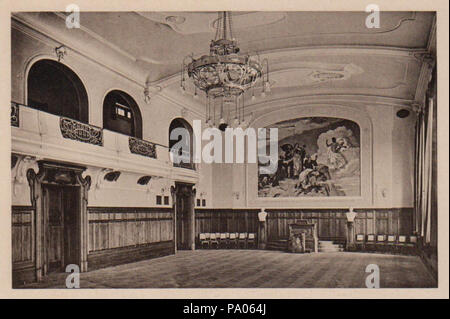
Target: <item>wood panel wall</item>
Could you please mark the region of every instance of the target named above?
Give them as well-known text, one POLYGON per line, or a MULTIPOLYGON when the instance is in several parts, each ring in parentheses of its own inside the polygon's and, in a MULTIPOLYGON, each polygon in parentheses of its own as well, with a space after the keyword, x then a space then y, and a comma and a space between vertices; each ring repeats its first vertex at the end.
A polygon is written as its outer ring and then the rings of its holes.
POLYGON ((258 225, 258 219, 257 215, 260 210, 232 209, 195 209, 195 226, 196 236, 197 238, 199 233, 234 232, 248 232, 257 233, 258 225))
POLYGON ((88 207, 88 251, 88 269, 92 270, 105 267, 168 255, 174 253, 174 214, 172 208, 141 208, 119 207, 88 207))
POLYGON ((88 207, 88 218, 89 228, 88 251, 91 252, 132 246, 136 246, 167 241, 173 241, 173 210, 170 208, 135 208, 119 207, 88 207))
POLYGON ((12 255, 12 262, 13 274, 12 273, 13 286, 24 282, 31 282, 35 280, 34 249, 35 245, 35 212, 32 206, 12 206, 12 255))
POLYGON ((30 262, 33 262, 34 248, 34 209, 30 206, 12 206, 12 258, 13 264, 18 264, 30 262))
MULTIPOLYGON (((266 209, 267 214, 267 221, 268 241, 272 241, 282 239, 287 239, 289 231, 289 224, 294 223, 298 220, 306 220, 317 223, 318 227, 318 235, 321 240, 328 240, 345 241, 346 237, 346 226, 347 220, 345 214, 348 210, 338 209, 266 209)), ((363 234, 379 234, 410 235, 413 231, 413 212, 412 208, 395 208, 393 209, 356 209, 357 215, 355 222, 355 232, 363 234)), ((196 209, 196 237, 199 233, 218 232, 257 232, 258 226, 258 219, 257 215, 259 210, 234 209, 196 209)))

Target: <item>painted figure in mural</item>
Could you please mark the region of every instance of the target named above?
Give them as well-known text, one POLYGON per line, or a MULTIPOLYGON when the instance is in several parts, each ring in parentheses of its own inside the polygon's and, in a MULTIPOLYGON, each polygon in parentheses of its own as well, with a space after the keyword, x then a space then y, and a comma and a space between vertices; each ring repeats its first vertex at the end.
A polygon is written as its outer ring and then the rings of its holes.
POLYGON ((346 148, 345 143, 346 142, 342 139, 338 142, 335 137, 334 138, 333 136, 330 144, 327 139, 326 141, 326 145, 328 148, 328 161, 332 168, 337 169, 344 167, 347 163, 345 157, 341 154, 341 150, 345 148, 346 148))
POLYGON ((324 165, 315 165, 314 168, 305 168, 299 176, 299 179, 295 187, 297 190, 297 194, 307 194, 313 192, 322 194, 326 196, 330 196, 331 187, 328 181, 331 179, 328 166, 324 165))
POLYGON ((294 174, 293 172, 294 178, 298 177, 298 176, 302 169, 302 166, 300 152, 300 147, 298 143, 297 142, 294 146, 293 157, 293 166, 294 174))
POLYGON ((299 174, 303 171, 304 167, 303 163, 306 155, 306 145, 300 146, 297 142, 294 146, 294 173, 294 178, 298 178, 299 174))
POLYGON ((281 148, 284 152, 285 153, 280 156, 280 158, 282 161, 282 166, 283 174, 282 172, 283 177, 292 178, 294 175, 294 149, 292 145, 290 144, 285 144, 281 146, 281 148))
POLYGON ((290 120, 273 124, 278 128, 282 137, 279 141, 280 146, 277 171, 272 174, 258 174, 258 197, 273 197, 360 196, 360 135, 358 124, 345 119, 334 118, 310 117, 290 120))
POLYGON ((303 165, 305 169, 307 168, 312 169, 316 168, 318 166, 317 159, 317 155, 315 154, 311 155, 313 156, 306 155, 306 157, 304 161, 304 165, 303 165))

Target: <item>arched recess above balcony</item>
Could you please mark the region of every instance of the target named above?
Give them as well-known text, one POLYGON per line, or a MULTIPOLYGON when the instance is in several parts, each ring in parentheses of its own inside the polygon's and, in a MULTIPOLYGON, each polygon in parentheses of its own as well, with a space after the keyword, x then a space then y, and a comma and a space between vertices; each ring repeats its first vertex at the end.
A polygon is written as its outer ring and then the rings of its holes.
POLYGON ((28 72, 27 81, 27 102, 28 106, 50 113, 66 117, 86 123, 88 123, 89 117, 88 95, 83 83, 74 71, 60 62, 49 59, 41 59, 32 64, 28 72))
POLYGON ((106 94, 103 104, 103 127, 109 130, 142 139, 142 116, 138 105, 134 99, 128 94, 120 90, 112 90, 106 94))

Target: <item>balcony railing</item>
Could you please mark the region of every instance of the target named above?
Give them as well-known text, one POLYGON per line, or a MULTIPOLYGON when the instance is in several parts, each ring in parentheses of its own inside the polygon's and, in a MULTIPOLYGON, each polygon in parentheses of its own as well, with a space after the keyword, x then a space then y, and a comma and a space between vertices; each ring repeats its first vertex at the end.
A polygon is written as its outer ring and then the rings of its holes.
POLYGON ((189 151, 185 155, 184 162, 174 163, 172 155, 168 146, 144 140, 115 132, 69 118, 56 115, 22 104, 11 102, 11 125, 20 129, 12 132, 14 141, 13 150, 20 152, 32 152, 36 153, 45 152, 45 156, 66 157, 66 161, 75 156, 82 156, 82 159, 93 163, 98 161, 98 165, 116 164, 118 160, 126 165, 134 165, 135 168, 164 166, 172 162, 174 167, 195 170, 195 165, 190 159, 189 151), (137 155, 145 157, 152 161, 158 160, 158 162, 149 162, 145 161, 140 164, 132 158, 137 155), (86 145, 77 145, 72 142, 81 142, 86 145))
POLYGON ((75 140, 82 142, 100 146, 103 146, 103 129, 92 125, 87 124, 71 119, 63 117, 60 117, 60 127, 61 133, 64 138, 75 140))
POLYGON ((152 158, 157 158, 156 148, 156 144, 143 140, 133 137, 129 137, 129 148, 131 153, 140 155, 152 158))

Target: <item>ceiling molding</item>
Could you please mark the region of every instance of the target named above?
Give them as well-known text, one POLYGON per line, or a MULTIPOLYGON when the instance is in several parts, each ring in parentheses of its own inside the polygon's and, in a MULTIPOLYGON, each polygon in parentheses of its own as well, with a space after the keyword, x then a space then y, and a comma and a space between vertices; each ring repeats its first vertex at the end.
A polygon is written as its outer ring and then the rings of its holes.
POLYGON ((338 36, 361 35, 376 35, 389 33, 394 31, 400 28, 404 22, 408 21, 412 21, 416 20, 416 12, 411 12, 411 15, 408 17, 404 17, 400 18, 396 25, 388 29, 384 30, 377 30, 369 29, 372 31, 364 32, 351 32, 353 31, 346 32, 314 33, 277 37, 268 38, 252 40, 253 41, 241 42, 244 44, 249 44, 263 41, 280 40, 307 38, 315 37, 338 36))
MULTIPOLYGON (((301 95, 275 99, 268 101, 264 101, 250 105, 245 106, 245 115, 248 116, 253 113, 262 112, 275 109, 279 109, 295 105, 314 104, 321 104, 325 103, 330 104, 338 104, 356 107, 370 105, 374 105, 406 108, 412 110, 411 104, 414 100, 405 99, 401 99, 384 96, 370 95, 346 94, 310 94, 308 95, 301 95)), ((234 111, 229 113, 234 116, 234 111)))
MULTIPOLYGON (((90 29, 80 24, 80 30, 84 31, 86 33, 96 40, 103 44, 107 46, 118 53, 129 59, 133 62, 137 62, 137 58, 125 51, 115 45, 101 36, 90 29)), ((51 12, 54 14, 58 17, 65 21, 67 17, 61 12, 51 12)))
MULTIPOLYGON (((31 30, 26 34, 30 34, 30 32, 35 32, 46 38, 65 46, 73 52, 85 58, 98 65, 99 65, 137 85, 141 88, 146 88, 145 81, 141 81, 136 77, 126 73, 112 66, 102 62, 98 59, 93 58, 91 54, 83 48, 77 47, 79 46, 73 44, 68 38, 64 37, 65 38, 59 37, 47 29, 35 24, 24 17, 13 13, 11 16, 12 20, 18 24, 22 24, 24 27, 28 27, 31 30)), ((48 41, 42 41, 41 37, 32 36, 36 39, 48 44, 48 41)), ((104 46, 107 45, 95 38, 92 39, 104 46)), ((21 28, 16 25, 16 29, 23 30, 23 27, 21 28)), ((127 61, 132 62, 128 59, 127 57, 127 61)), ((87 34, 91 37, 93 36, 86 33, 87 34)), ((145 76, 143 73, 142 75, 144 78, 145 76)))
MULTIPOLYGON (((284 57, 289 54, 290 58, 306 56, 346 56, 350 55, 371 56, 385 56, 411 60, 418 60, 414 55, 426 52, 426 49, 409 49, 393 47, 365 46, 322 46, 318 47, 302 47, 272 50, 259 53, 260 59, 267 58, 271 64, 271 69, 278 64, 271 61, 271 59, 280 58, 284 57)), ((150 85, 157 85, 163 88, 180 82, 181 71, 168 76, 156 81, 152 81, 150 85)), ((278 72, 290 69, 286 68, 275 71, 278 72)), ((287 62, 283 61, 278 63, 279 64, 287 62)))
POLYGON ((189 105, 184 102, 179 101, 175 99, 168 95, 164 94, 164 92, 161 92, 154 96, 154 98, 159 97, 163 100, 179 108, 180 111, 187 109, 188 111, 202 119, 206 119, 206 116, 204 112, 198 108, 192 105, 189 105))

